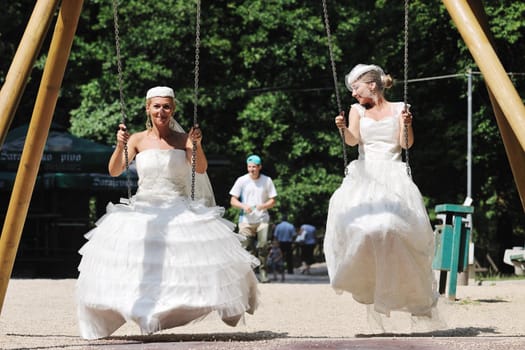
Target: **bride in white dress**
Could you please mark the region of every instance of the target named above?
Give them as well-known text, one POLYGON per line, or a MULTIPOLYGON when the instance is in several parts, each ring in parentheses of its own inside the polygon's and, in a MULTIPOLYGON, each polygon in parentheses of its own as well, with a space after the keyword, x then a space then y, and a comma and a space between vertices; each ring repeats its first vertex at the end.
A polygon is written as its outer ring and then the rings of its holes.
POLYGON ((346 77, 346 84, 358 103, 352 105, 349 114, 349 123, 347 127, 343 116, 337 116, 335 120, 337 127, 344 132, 345 142, 352 146, 358 145, 359 153, 358 159, 351 162, 347 168, 347 173, 341 185, 332 195, 329 205, 324 248, 331 286, 338 292, 350 292, 356 301, 368 305, 377 320, 379 315, 390 316, 391 311, 404 311, 414 316, 431 316, 438 298, 431 265, 433 253, 433 232, 421 194, 407 173, 406 166, 401 157, 402 148, 413 144, 412 117, 402 102, 393 103, 386 100, 383 95, 384 89, 392 87, 392 78, 376 65, 365 65, 359 64, 346 77), (404 125, 408 126, 408 136, 404 132, 404 125))
POLYGON ((226 324, 236 326, 246 312, 253 313, 258 305, 257 281, 253 269, 260 262, 240 246, 241 237, 234 233, 234 224, 222 218, 223 208, 215 206, 212 191, 206 176, 207 161, 201 145, 201 130, 195 127, 187 135, 173 118, 175 103, 173 89, 166 87, 154 87, 147 92, 146 109, 148 117, 148 129, 129 136, 123 124, 117 134, 117 145, 109 164, 109 173, 115 177, 125 170, 124 146, 127 142, 129 163, 135 158, 139 177, 138 190, 128 204, 109 204, 105 215, 97 222, 97 226, 86 235, 88 241, 79 251, 82 256, 77 284, 78 318, 81 336, 87 339, 108 337, 127 321, 135 322, 143 333, 149 334, 160 330, 183 325, 202 318, 215 311, 226 324), (196 173, 195 202, 190 198, 192 139, 197 144, 195 169, 196 173))

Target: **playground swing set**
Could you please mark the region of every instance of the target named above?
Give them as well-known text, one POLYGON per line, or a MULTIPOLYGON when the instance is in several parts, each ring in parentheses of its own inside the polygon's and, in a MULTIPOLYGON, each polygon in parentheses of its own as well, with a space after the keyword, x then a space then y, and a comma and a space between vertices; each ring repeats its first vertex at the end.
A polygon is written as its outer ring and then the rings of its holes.
MULTIPOLYGON (((2 308, 26 217, 44 149, 82 7, 84 1, 70 0, 41 0, 36 4, 0 92, 0 146, 3 144, 38 54, 59 4, 60 8, 57 19, 25 143, 0 239, 0 313, 2 308)), ((523 208, 525 209, 525 106, 504 69, 493 47, 481 0, 442 0, 485 79, 496 119, 510 164, 523 208)), ((444 204, 435 208, 444 216, 443 224, 438 228, 436 236, 436 252, 432 268, 442 271, 440 282, 440 292, 444 293, 446 275, 450 270, 449 299, 455 298, 456 275, 467 263, 470 229, 463 218, 473 211, 472 207, 444 204)), ((196 0, 195 75, 194 112, 193 125, 198 125, 197 114, 199 73, 200 19, 200 0, 196 0)), ((119 85, 122 121, 126 120, 125 104, 122 89, 122 72, 118 31, 117 0, 113 0, 119 85)), ((331 45, 331 37, 326 0, 323 0, 324 18, 336 95, 338 112, 342 110, 337 86, 337 73, 331 45)), ((405 10, 404 103, 407 104, 408 36, 408 0, 404 1, 405 10)), ((192 164, 192 199, 194 194, 195 175, 194 154, 192 164)), ((405 155, 408 176, 411 176, 408 150, 405 155)), ((344 139, 342 139, 344 164, 346 169, 347 161, 344 139)), ((128 184, 128 197, 131 195, 128 184)))

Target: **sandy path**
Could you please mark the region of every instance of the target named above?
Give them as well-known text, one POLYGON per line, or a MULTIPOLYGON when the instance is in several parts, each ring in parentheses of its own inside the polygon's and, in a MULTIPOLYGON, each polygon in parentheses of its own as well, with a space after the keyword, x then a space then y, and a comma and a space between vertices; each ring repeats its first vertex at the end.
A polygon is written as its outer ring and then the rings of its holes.
MULTIPOLYGON (((285 283, 260 284, 262 304, 254 316, 247 315, 246 324, 235 328, 228 327, 213 316, 198 323, 161 332, 151 337, 141 337, 138 328, 133 324, 126 324, 109 339, 89 342, 78 337, 74 299, 75 280, 11 279, 0 319, 0 349, 68 349, 101 348, 108 349, 126 342, 144 342, 149 343, 182 342, 178 349, 214 349, 215 343, 230 342, 228 347, 216 347, 222 349, 244 349, 248 343, 251 349, 272 349, 281 344, 292 344, 303 341, 325 342, 364 338, 371 334, 367 321, 366 307, 357 303, 347 294, 336 295, 326 282, 325 276, 297 277, 285 283)), ((457 293, 458 301, 452 302, 443 297, 437 306, 442 319, 446 324, 445 329, 428 333, 398 334, 396 339, 415 337, 435 339, 434 344, 447 341, 452 337, 471 339, 482 339, 487 341, 473 345, 472 349, 484 349, 487 343, 499 341, 507 349, 525 349, 525 281, 504 281, 496 283, 486 282, 482 285, 458 286, 457 293)))

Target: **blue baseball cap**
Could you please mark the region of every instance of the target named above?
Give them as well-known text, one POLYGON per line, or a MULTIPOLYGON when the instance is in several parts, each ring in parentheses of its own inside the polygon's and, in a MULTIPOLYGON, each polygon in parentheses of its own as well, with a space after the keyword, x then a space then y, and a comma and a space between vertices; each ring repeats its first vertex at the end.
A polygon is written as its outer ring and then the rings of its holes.
POLYGON ((252 163, 257 165, 261 165, 261 158, 257 155, 251 155, 247 158, 246 162, 248 163, 252 163))

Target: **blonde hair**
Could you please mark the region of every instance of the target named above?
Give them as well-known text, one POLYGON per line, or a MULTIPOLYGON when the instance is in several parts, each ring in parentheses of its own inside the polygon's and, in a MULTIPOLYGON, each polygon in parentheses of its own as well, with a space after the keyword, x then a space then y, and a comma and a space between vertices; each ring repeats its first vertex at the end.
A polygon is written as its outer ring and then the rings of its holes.
POLYGON ((366 72, 357 79, 357 81, 375 82, 377 87, 379 91, 383 91, 392 87, 393 85, 393 79, 390 74, 386 74, 378 71, 379 70, 371 70, 366 72))

